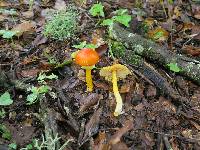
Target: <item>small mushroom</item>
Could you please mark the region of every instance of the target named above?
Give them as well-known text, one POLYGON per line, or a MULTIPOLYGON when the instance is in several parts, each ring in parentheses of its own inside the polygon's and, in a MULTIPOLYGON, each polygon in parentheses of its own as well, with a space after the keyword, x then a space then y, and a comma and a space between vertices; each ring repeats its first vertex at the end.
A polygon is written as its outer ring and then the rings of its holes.
POLYGON ((114 116, 118 116, 118 115, 122 114, 122 106, 123 104, 122 99, 119 92, 118 88, 117 83, 118 80, 126 78, 127 75, 132 73, 130 71, 126 66, 119 64, 114 64, 114 65, 106 67, 103 67, 100 71, 100 76, 106 77, 105 78, 105 79, 112 82, 113 84, 113 89, 114 95, 116 99, 116 107, 114 112, 114 116))
POLYGON ((77 52, 77 53, 75 57, 75 63, 81 66, 82 66, 82 68, 86 70, 86 77, 87 91, 91 92, 93 89, 93 84, 92 80, 91 71, 94 67, 94 66, 99 60, 99 56, 97 52, 93 49, 88 48, 84 48, 77 52))

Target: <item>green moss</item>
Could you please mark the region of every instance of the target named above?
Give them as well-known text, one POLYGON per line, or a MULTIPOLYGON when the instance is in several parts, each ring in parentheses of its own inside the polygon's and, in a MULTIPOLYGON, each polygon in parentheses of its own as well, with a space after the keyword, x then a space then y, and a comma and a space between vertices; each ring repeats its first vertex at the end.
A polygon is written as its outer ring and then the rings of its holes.
POLYGON ((78 12, 76 8, 72 6, 71 6, 64 10, 58 11, 54 13, 52 18, 46 24, 44 28, 44 30, 43 34, 47 37, 53 38, 54 39, 61 40, 68 39, 74 37, 74 36, 78 29, 78 19, 77 21, 78 16, 78 12))
POLYGON ((113 53, 115 57, 119 58, 123 58, 125 56, 125 52, 126 48, 125 47, 121 42, 113 41, 112 42, 112 47, 111 48, 113 53))

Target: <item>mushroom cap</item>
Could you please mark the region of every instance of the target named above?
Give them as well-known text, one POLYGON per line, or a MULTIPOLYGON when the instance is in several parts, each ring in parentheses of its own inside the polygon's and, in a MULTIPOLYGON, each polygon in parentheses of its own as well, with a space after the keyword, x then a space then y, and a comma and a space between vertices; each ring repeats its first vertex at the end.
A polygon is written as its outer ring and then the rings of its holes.
POLYGON ((111 81, 112 81, 112 72, 115 71, 116 71, 117 78, 118 80, 126 78, 127 75, 130 74, 131 74, 131 72, 126 66, 119 64, 114 64, 114 65, 106 67, 103 67, 100 71, 100 76, 106 77, 105 78, 106 80, 111 81))
POLYGON ((92 66, 96 64, 99 60, 99 56, 97 52, 93 49, 88 48, 84 48, 79 51, 78 52, 75 57, 75 63, 81 66, 92 66))

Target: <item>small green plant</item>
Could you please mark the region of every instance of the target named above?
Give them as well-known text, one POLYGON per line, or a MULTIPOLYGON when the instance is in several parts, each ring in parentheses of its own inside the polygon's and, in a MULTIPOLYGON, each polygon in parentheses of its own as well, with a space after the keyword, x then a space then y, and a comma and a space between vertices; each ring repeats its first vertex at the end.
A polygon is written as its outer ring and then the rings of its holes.
POLYGON ((47 22, 44 28, 43 34, 47 37, 53 38, 54 39, 61 40, 68 39, 74 37, 76 32, 77 32, 78 28, 78 22, 77 17, 78 19, 78 13, 77 9, 73 6, 69 6, 66 10, 61 10, 54 13, 52 18, 48 21, 47 22))
POLYGON ((39 83, 41 83, 46 84, 45 79, 49 79, 50 80, 54 79, 58 79, 58 76, 52 73, 51 75, 47 75, 43 73, 40 73, 37 79, 39 83))
POLYGON ((28 92, 30 92, 32 93, 28 95, 27 98, 27 105, 31 105, 35 103, 39 100, 40 100, 41 97, 44 96, 45 93, 48 93, 51 88, 50 87, 46 85, 41 85, 43 86, 37 87, 32 86, 32 87, 27 89, 28 92))
POLYGON ((17 15, 17 13, 15 9, 9 9, 11 10, 5 9, 0 8, 0 14, 11 15, 17 15))
POLYGON ((8 145, 9 149, 10 150, 16 150, 17 148, 17 144, 16 143, 12 143, 8 145))
POLYGON ((108 26, 110 27, 112 26, 114 22, 118 22, 122 24, 127 27, 129 27, 129 23, 131 20, 131 15, 128 15, 128 10, 126 9, 120 9, 118 10, 113 13, 117 14, 110 19, 108 19, 102 20, 104 21, 100 24, 104 26, 108 26))
POLYGON ((11 140, 11 133, 9 129, 3 124, 0 124, 0 131, 2 138, 3 138, 7 140, 11 140))
POLYGON ((58 79, 58 76, 57 76, 52 73, 51 75, 47 75, 44 73, 40 73, 37 79, 37 81, 41 84, 42 84, 41 86, 37 87, 33 86, 28 88, 27 91, 30 92, 31 92, 27 97, 26 102, 27 100, 27 105, 31 105, 35 103, 40 100, 43 96, 45 96, 46 93, 49 93, 51 97, 52 96, 54 99, 56 96, 57 95, 53 92, 51 92, 51 87, 47 85, 46 86, 46 82, 45 79, 49 79, 50 80, 54 79, 58 79))
POLYGON ((181 70, 177 65, 177 63, 171 63, 167 64, 167 65, 171 71, 176 72, 177 73, 181 71, 181 70))
POLYGON ((81 43, 77 45, 75 45, 71 46, 77 49, 88 48, 92 48, 93 49, 97 48, 97 46, 93 44, 87 44, 86 41, 85 41, 81 42, 81 43))
POLYGON ((127 9, 120 9, 118 10, 113 13, 117 14, 110 19, 107 19, 103 20, 102 24, 101 22, 101 25, 106 26, 108 26, 109 31, 108 29, 108 31, 110 36, 112 37, 113 26, 114 22, 117 22, 124 25, 124 26, 129 27, 129 22, 130 22, 132 18, 131 19, 131 15, 128 15, 128 13, 127 9))
POLYGON ((103 10, 104 6, 100 3, 96 3, 98 4, 94 4, 89 11, 92 16, 99 16, 104 17, 104 11, 103 10))
POLYGON ((11 98, 9 93, 7 92, 6 92, 0 96, 0 106, 5 106, 10 105, 14 102, 13 101, 11 98))
POLYGON ((25 148, 21 148, 20 150, 33 150, 31 149, 40 150, 45 150, 43 149, 52 150, 64 150, 68 144, 70 142, 74 140, 71 139, 67 140, 64 144, 59 147, 56 147, 57 142, 59 142, 61 138, 62 137, 58 137, 58 133, 54 138, 50 137, 48 137, 45 139, 43 135, 42 137, 42 141, 38 140, 39 139, 34 139, 32 143, 28 144, 25 148))
POLYGON ((0 36, 1 34, 3 38, 6 39, 12 39, 13 37, 13 36, 17 35, 18 31, 6 30, 0 30, 0 36))

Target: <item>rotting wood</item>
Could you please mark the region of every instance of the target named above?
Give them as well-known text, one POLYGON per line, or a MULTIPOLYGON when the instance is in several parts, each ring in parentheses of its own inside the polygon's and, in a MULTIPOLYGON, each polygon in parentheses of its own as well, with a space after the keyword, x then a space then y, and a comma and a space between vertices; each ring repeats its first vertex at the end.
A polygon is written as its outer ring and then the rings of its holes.
POLYGON ((137 34, 135 34, 125 29, 119 25, 114 23, 113 28, 113 37, 117 40, 123 43, 129 50, 125 51, 125 53, 121 58, 128 64, 136 65, 134 58, 136 54, 151 61, 153 61, 166 68, 167 68, 167 64, 172 63, 177 63, 177 66, 182 69, 179 73, 192 80, 199 85, 200 85, 200 62, 194 59, 172 52, 164 47, 161 46, 150 40, 146 39, 141 36, 137 34))

